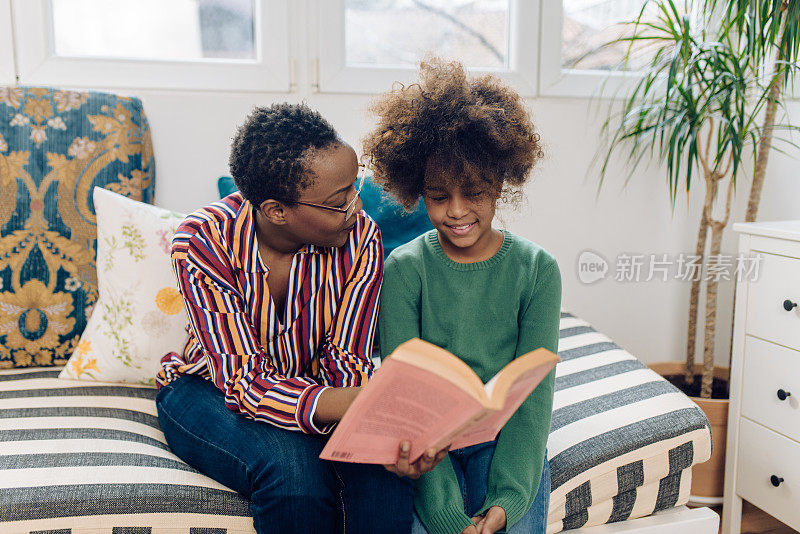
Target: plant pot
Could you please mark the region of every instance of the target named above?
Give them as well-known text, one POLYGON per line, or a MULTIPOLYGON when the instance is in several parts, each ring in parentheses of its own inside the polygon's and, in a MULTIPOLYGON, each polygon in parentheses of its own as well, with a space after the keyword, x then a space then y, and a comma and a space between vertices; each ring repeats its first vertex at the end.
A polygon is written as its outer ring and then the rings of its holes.
MULTIPOLYGON (((707 399, 691 396, 690 399, 698 405, 710 422, 712 437, 712 454, 709 460, 701 464, 693 465, 692 470, 692 477, 690 503, 701 505, 713 505, 722 503, 724 480, 726 437, 729 399, 707 399)), ((663 377, 674 375, 682 375, 685 370, 685 364, 681 362, 650 363, 649 367, 663 377)), ((729 369, 725 367, 714 367, 714 377, 727 381, 729 377, 729 369)), ((702 364, 695 364, 694 369, 695 374, 700 374, 702 370, 702 364)))

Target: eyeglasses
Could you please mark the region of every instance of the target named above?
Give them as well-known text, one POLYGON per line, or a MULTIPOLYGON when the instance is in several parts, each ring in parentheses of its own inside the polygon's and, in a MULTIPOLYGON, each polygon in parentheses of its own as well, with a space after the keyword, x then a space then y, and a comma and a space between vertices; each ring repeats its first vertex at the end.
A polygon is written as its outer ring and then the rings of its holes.
POLYGON ((363 164, 359 164, 359 174, 356 180, 356 193, 352 200, 343 208, 341 208, 319 204, 296 200, 295 203, 313 207, 320 208, 345 214, 345 221, 347 221, 353 214, 365 180, 366 172, 366 166, 363 164))

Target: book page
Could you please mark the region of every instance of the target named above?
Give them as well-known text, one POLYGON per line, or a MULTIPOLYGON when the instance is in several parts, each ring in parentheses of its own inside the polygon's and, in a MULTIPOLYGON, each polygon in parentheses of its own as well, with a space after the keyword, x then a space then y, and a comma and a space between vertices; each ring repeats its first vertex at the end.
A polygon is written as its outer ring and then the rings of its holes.
MULTIPOLYGON (((451 450, 494 440, 501 429, 533 391, 553 367, 549 366, 529 369, 520 375, 507 390, 505 404, 501 410, 490 413, 480 421, 453 440, 451 450)), ((487 383, 487 390, 491 391, 494 379, 487 383)))
POLYGON ((337 427, 320 455, 322 459, 360 463, 393 464, 397 461, 399 443, 406 438, 411 442, 410 460, 414 461, 439 438, 457 429, 482 409, 480 403, 467 393, 450 382, 415 366, 388 357, 353 403, 337 427))

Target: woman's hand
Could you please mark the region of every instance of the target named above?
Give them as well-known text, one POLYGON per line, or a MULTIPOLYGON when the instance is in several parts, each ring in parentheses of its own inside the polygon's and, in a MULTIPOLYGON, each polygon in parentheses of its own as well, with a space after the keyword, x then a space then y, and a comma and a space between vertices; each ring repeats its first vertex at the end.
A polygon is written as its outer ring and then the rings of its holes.
POLYGON ((438 452, 432 448, 427 450, 417 461, 410 463, 409 460, 411 445, 409 441, 402 441, 399 445, 399 453, 397 463, 384 465, 386 469, 400 476, 407 476, 413 479, 417 479, 423 474, 431 470, 447 455, 450 446, 449 444, 438 452))
MULTIPOLYGON (((476 523, 476 534, 493 534, 499 530, 505 528, 507 521, 506 512, 501 506, 491 506, 483 516, 476 516, 471 519, 476 523)), ((467 531, 466 529, 462 534, 467 531)))
POLYGON ((461 534, 478 534, 478 530, 474 524, 467 527, 463 530, 462 530, 461 534))

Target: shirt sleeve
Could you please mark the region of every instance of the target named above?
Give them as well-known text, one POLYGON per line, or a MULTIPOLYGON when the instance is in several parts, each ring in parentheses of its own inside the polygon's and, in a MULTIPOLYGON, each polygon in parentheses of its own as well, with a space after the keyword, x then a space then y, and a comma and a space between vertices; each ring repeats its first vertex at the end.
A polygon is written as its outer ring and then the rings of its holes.
MULTIPOLYGON (((386 264, 384 275, 382 301, 379 316, 379 329, 382 359, 390 355, 398 345, 415 337, 420 337, 420 300, 422 287, 418 276, 404 276, 391 255, 386 264)), ((463 497, 449 455, 432 470, 420 477, 415 486, 415 507, 422 523, 430 534, 446 534, 461 531, 473 523, 464 511, 463 497)))
MULTIPOLYGON (((500 432, 489 472, 487 494, 484 504, 478 513, 482 514, 492 506, 501 506, 506 512, 507 522, 506 531, 527 513, 535 498, 540 483, 551 421, 555 378, 555 368, 543 380, 509 420, 500 432)), ((558 348, 562 285, 559 267, 550 255, 548 263, 543 262, 537 275, 532 296, 520 317, 516 357, 541 347, 557 354, 558 348)))
POLYGON ((313 413, 320 395, 326 387, 309 378, 301 377, 287 377, 279 374, 259 341, 256 329, 251 323, 243 295, 235 288, 225 252, 217 244, 200 234, 195 234, 185 240, 173 241, 171 260, 188 315, 189 324, 202 348, 212 381, 224 393, 226 408, 256 420, 266 422, 285 429, 312 434, 320 434, 330 430, 333 425, 320 428, 313 423, 313 413))
POLYGON ((375 370, 372 361, 372 348, 375 332, 383 272, 383 249, 380 231, 377 224, 367 219, 361 219, 366 223, 356 228, 356 243, 360 243, 353 261, 353 266, 342 290, 337 309, 321 347, 320 356, 320 379, 324 385, 336 387, 352 387, 364 385, 375 370))

